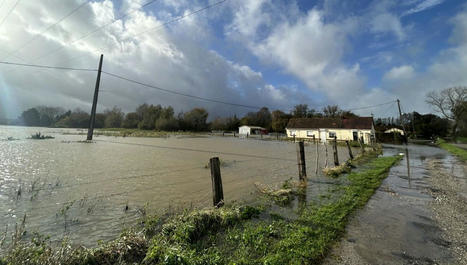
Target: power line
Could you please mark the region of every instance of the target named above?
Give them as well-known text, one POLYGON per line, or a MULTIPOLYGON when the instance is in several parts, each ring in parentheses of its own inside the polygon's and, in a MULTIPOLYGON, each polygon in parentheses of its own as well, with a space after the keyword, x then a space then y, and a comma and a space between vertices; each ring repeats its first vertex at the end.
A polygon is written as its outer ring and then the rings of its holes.
MULTIPOLYGON (((142 32, 136 33, 136 34, 132 36, 135 37, 141 35, 150 31, 154 31, 167 25, 171 23, 177 22, 183 19, 192 15, 196 14, 213 7, 221 4, 229 0, 223 0, 218 2, 217 2, 199 9, 184 15, 168 21, 149 29, 142 32)), ((77 56, 67 61, 70 61, 80 57, 81 56, 77 56)), ((98 51, 98 49, 94 49, 94 53, 98 51)), ((145 6, 149 4, 153 2, 149 3, 142 6, 145 6)))
POLYGON ((392 103, 393 103, 396 101, 394 100, 387 102, 374 105, 362 107, 350 109, 348 109, 348 111, 361 110, 366 109, 373 108, 386 105, 392 103))
MULTIPOLYGON (((134 10, 130 12, 118 17, 107 23, 99 27, 92 31, 87 33, 80 37, 68 43, 68 45, 74 44, 78 41, 85 39, 90 36, 108 26, 116 22, 117 21, 122 19, 139 10, 134 10)), ((40 56, 34 59, 34 61, 42 59, 63 49, 68 46, 62 46, 60 47, 40 56)), ((143 8, 160 0, 152 0, 142 5, 141 4, 140 8, 143 8)))
POLYGON ((4 58, 6 59, 11 55, 21 50, 25 47, 31 43, 38 37, 42 35, 49 30, 59 24, 67 18, 74 14, 75 13, 84 6, 89 3, 90 0, 88 0, 86 1, 77 7, 72 10, 53 24, 49 26, 41 32, 37 34, 36 34, 23 45, 18 48, 15 50, 7 54, 7 57, 4 58))
POLYGON ((183 93, 172 90, 166 89, 153 85, 148 84, 134 80, 129 78, 114 74, 108 72, 102 71, 102 73, 106 74, 113 77, 143 86, 154 89, 169 93, 183 96, 200 100, 210 102, 223 104, 228 105, 253 109, 261 109, 262 107, 233 103, 219 100, 202 97, 183 93))
POLYGON ((6 20, 16 7, 20 1, 21 0, 17 0, 13 7, 12 7, 4 18, 0 23, 0 28, 6 20))
POLYGON ((177 22, 184 19, 185 18, 190 16, 201 12, 221 4, 229 0, 222 0, 209 5, 191 12, 168 21, 164 23, 154 27, 138 33, 134 35, 134 37, 146 33, 150 31, 156 30, 165 26, 172 23, 177 22))
POLYGON ((35 64, 30 64, 16 63, 12 62, 0 61, 0 64, 9 65, 21 66, 28 67, 42 68, 51 69, 66 70, 85 71, 90 71, 94 72, 98 70, 97 69, 79 68, 66 67, 56 66, 39 65, 35 64))

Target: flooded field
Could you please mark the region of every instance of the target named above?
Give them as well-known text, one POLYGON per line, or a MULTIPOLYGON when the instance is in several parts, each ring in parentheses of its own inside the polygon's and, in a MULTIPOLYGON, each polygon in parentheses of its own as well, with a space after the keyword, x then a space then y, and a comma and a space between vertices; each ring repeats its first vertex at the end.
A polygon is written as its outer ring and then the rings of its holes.
MULTIPOLYGON (((134 225, 143 209, 160 214, 170 208, 184 208, 210 206, 212 202, 210 172, 206 165, 212 156, 220 156, 224 193, 227 202, 254 200, 256 189, 254 183, 258 182, 268 185, 278 185, 289 178, 298 179, 298 174, 295 144, 288 142, 206 136, 172 136, 167 138, 95 137, 94 143, 83 143, 84 135, 73 135, 78 131, 67 129, 10 127, 0 126, 0 230, 12 231, 26 214, 26 230, 39 232, 60 240, 66 234, 76 243, 94 246, 98 240, 112 239, 126 227, 134 225), (38 131, 56 138, 45 140, 25 139, 38 131)), ((322 176, 321 170, 316 177, 316 145, 306 145, 307 172, 309 177, 308 200, 315 198, 323 190, 327 190, 332 181, 322 176)), ((318 145, 320 169, 326 165, 325 145, 318 145)), ((349 158, 347 148, 339 146, 338 151, 341 162, 349 158)), ((332 148, 328 146, 328 165, 332 164, 332 148)), ((353 149, 355 155, 360 149, 353 149)))

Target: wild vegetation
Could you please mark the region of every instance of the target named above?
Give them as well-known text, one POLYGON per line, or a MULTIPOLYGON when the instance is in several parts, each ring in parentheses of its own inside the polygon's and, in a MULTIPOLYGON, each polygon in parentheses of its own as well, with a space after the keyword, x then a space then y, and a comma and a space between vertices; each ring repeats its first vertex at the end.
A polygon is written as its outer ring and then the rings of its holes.
MULTIPOLYGON (((335 199, 318 202, 310 202, 296 210, 295 215, 280 215, 273 200, 267 200, 255 206, 243 206, 233 205, 217 209, 194 210, 163 218, 151 216, 143 218, 142 228, 124 232, 117 240, 107 243, 102 243, 96 248, 73 247, 66 239, 60 245, 52 247, 48 238, 35 235, 31 241, 19 240, 7 248, 0 259, 0 264, 153 264, 315 264, 323 259, 330 247, 341 235, 349 218, 354 211, 365 204, 384 179, 389 168, 400 159, 400 156, 376 158, 368 163, 365 169, 351 173, 346 176, 347 181, 338 188, 335 199)), ((293 185, 287 181, 280 189, 292 189, 293 185)))
POLYGON ((438 146, 457 156, 457 157, 463 161, 467 161, 467 150, 461 148, 453 145, 449 143, 442 139, 439 139, 437 142, 438 146))

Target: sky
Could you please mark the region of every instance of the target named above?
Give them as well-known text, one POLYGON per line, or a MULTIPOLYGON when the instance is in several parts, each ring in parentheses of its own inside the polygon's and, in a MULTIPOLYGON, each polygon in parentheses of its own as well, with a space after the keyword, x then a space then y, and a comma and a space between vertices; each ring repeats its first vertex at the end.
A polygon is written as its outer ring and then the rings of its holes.
MULTIPOLYGON (((403 112, 429 113, 435 111, 424 101, 428 92, 454 86, 467 86, 467 3, 459 0, 400 0, 350 1, 326 0, 322 1, 300 0, 227 0, 220 3, 216 0, 40 0, 0 0, 0 62, 9 62, 97 70, 100 53, 104 55, 103 71, 154 86, 179 93, 226 102, 289 112, 297 104, 306 104, 318 110, 331 103, 365 116, 387 117, 398 115, 395 102, 371 108, 364 108, 400 99, 403 112), (207 6, 211 8, 191 14, 207 6)), ((97 72, 93 71, 47 69, 0 64, 0 117, 15 118, 25 109, 39 105, 58 106, 68 109, 81 109, 90 112, 97 72)), ((178 111, 187 111, 195 107, 205 107, 210 113, 210 117, 245 114, 256 109, 210 102, 169 93, 122 80, 104 73, 101 80, 98 112, 117 106, 126 112, 132 111, 141 103, 171 105, 178 111)))

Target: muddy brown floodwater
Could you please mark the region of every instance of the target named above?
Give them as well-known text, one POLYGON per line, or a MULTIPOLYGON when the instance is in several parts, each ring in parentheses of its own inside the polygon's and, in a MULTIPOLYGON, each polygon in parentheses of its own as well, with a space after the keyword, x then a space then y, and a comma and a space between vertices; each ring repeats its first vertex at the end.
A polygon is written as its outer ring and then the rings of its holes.
MULTIPOLYGON (((324 264, 456 264, 463 265, 467 264, 467 187, 466 166, 445 151, 436 147, 408 145, 408 153, 400 163, 392 168, 388 176, 366 206, 354 216, 347 227, 345 236, 333 249, 324 264)), ((404 146, 398 146, 386 145, 384 154, 399 153, 407 154, 404 146)))
MULTIPOLYGON (((82 143, 84 135, 73 135, 78 131, 69 129, 35 128, 0 126, 0 231, 7 230, 11 233, 16 223, 20 223, 26 213, 26 228, 28 232, 37 231, 59 241, 65 234, 75 243, 93 246, 99 240, 113 239, 126 227, 134 225, 141 216, 140 212, 145 208, 150 212, 161 213, 170 208, 204 207, 212 204, 210 171, 206 166, 210 157, 220 156, 224 193, 227 202, 238 201, 249 202, 255 198, 255 181, 270 185, 278 185, 289 178, 298 179, 296 147, 292 142, 269 141, 228 137, 198 137, 174 136, 167 138, 95 137, 95 143, 82 143), (26 138, 39 131, 43 134, 54 136, 54 140, 31 140, 26 138)), ((306 146, 307 171, 314 176, 316 159, 316 146, 306 146)), ((321 190, 326 191, 328 183, 316 177, 311 189, 315 195, 321 190)), ((320 168, 325 166, 325 147, 319 144, 320 168)), ((340 161, 348 159, 347 148, 338 146, 340 161)), ((330 165, 332 157, 331 148, 328 148, 330 165)), ((360 150, 354 149, 354 155, 360 150)))

